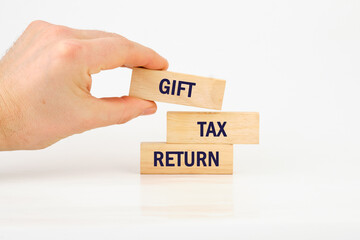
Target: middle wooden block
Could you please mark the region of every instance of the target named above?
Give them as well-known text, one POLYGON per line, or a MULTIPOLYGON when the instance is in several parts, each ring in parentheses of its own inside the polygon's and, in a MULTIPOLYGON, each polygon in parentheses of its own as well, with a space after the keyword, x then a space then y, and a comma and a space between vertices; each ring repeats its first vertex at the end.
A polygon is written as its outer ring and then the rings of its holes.
POLYGON ((167 143, 201 143, 236 144, 259 144, 259 113, 255 112, 167 112, 167 143))

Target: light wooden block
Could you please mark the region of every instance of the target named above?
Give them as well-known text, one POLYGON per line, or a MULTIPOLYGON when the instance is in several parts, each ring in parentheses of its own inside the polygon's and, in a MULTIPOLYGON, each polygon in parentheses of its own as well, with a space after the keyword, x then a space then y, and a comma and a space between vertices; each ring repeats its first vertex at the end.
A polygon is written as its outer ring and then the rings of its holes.
POLYGON ((238 144, 259 144, 259 113, 253 112, 167 112, 167 143, 205 143, 238 144))
POLYGON ((134 68, 132 74, 129 96, 132 96, 148 100, 150 100, 192 106, 213 109, 221 110, 225 87, 225 80, 221 80, 212 78, 208 78, 179 73, 176 73, 167 71, 151 70, 140 68, 134 68))
POLYGON ((233 174, 233 145, 225 144, 170 144, 159 142, 143 142, 141 145, 141 153, 140 170, 141 174, 233 174))

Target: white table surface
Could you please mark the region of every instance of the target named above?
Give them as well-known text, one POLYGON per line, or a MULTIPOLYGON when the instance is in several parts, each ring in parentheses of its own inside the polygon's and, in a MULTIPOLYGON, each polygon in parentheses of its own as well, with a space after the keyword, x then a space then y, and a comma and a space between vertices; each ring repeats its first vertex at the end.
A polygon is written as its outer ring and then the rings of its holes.
MULTIPOLYGON (((240 146, 235 148, 235 175, 210 176, 206 175, 140 175, 138 160, 105 156, 101 158, 94 158, 95 152, 79 154, 69 153, 65 156, 42 159, 44 155, 51 156, 54 148, 66 147, 71 139, 46 150, 31 152, 3 153, 3 157, 9 156, 9 160, 3 160, 0 170, 0 239, 117 239, 123 237, 127 239, 184 239, 188 237, 206 239, 287 239, 358 239, 360 235, 360 196, 359 192, 360 184, 358 173, 341 167, 337 168, 313 165, 315 170, 277 171, 267 171, 257 160, 258 168, 245 164, 251 159, 242 159, 240 146), (30 157, 18 161, 21 155, 30 157)), ((251 146, 247 153, 262 151, 262 147, 251 146)))
MULTIPOLYGON (((145 141, 166 141, 166 111, 208 111, 203 109, 159 103, 157 115, 139 118, 126 124, 99 129, 70 137, 46 149, 37 151, 0 152, 0 239, 183 239, 360 239, 360 110, 360 70, 360 6, 358 0, 315 0, 293 1, 274 0, 238 1, 178 1, 156 0, 149 1, 89 0, 54 1, 42 0, 2 0, 0 8, 0 56, 7 50, 32 20, 39 19, 80 29, 97 29, 117 33, 154 49, 169 60, 171 71, 218 78, 227 80, 222 111, 260 112, 260 145, 234 145, 234 176, 140 176, 139 171, 139 145, 145 141)), ((128 95, 131 70, 116 69, 93 75, 92 95, 99 97, 128 95)))

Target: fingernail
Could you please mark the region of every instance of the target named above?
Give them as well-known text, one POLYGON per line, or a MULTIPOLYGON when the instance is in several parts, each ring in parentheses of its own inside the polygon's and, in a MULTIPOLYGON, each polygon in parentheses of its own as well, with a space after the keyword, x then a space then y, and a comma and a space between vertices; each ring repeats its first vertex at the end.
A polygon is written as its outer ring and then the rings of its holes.
POLYGON ((150 107, 152 108, 145 109, 142 114, 143 115, 147 115, 154 114, 156 112, 157 108, 155 107, 150 107))

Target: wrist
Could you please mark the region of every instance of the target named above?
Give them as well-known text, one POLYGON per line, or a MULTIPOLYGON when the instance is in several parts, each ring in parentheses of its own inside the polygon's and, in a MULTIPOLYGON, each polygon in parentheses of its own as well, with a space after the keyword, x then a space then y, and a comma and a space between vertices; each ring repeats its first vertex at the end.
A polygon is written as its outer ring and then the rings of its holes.
POLYGON ((6 130, 6 110, 5 112, 6 104, 4 99, 4 95, 0 88, 0 151, 9 149, 8 148, 8 144, 6 130))
POLYGON ((8 116, 7 112, 8 112, 7 108, 8 108, 6 101, 5 90, 4 92, 3 86, 0 86, 0 151, 7 150, 9 149, 8 132, 7 134, 8 126, 8 116))
POLYGON ((14 141, 16 135, 18 134, 15 127, 17 125, 15 124, 19 119, 16 109, 16 105, 14 105, 9 93, 0 78, 0 151, 8 150, 12 150, 16 149, 14 141))

